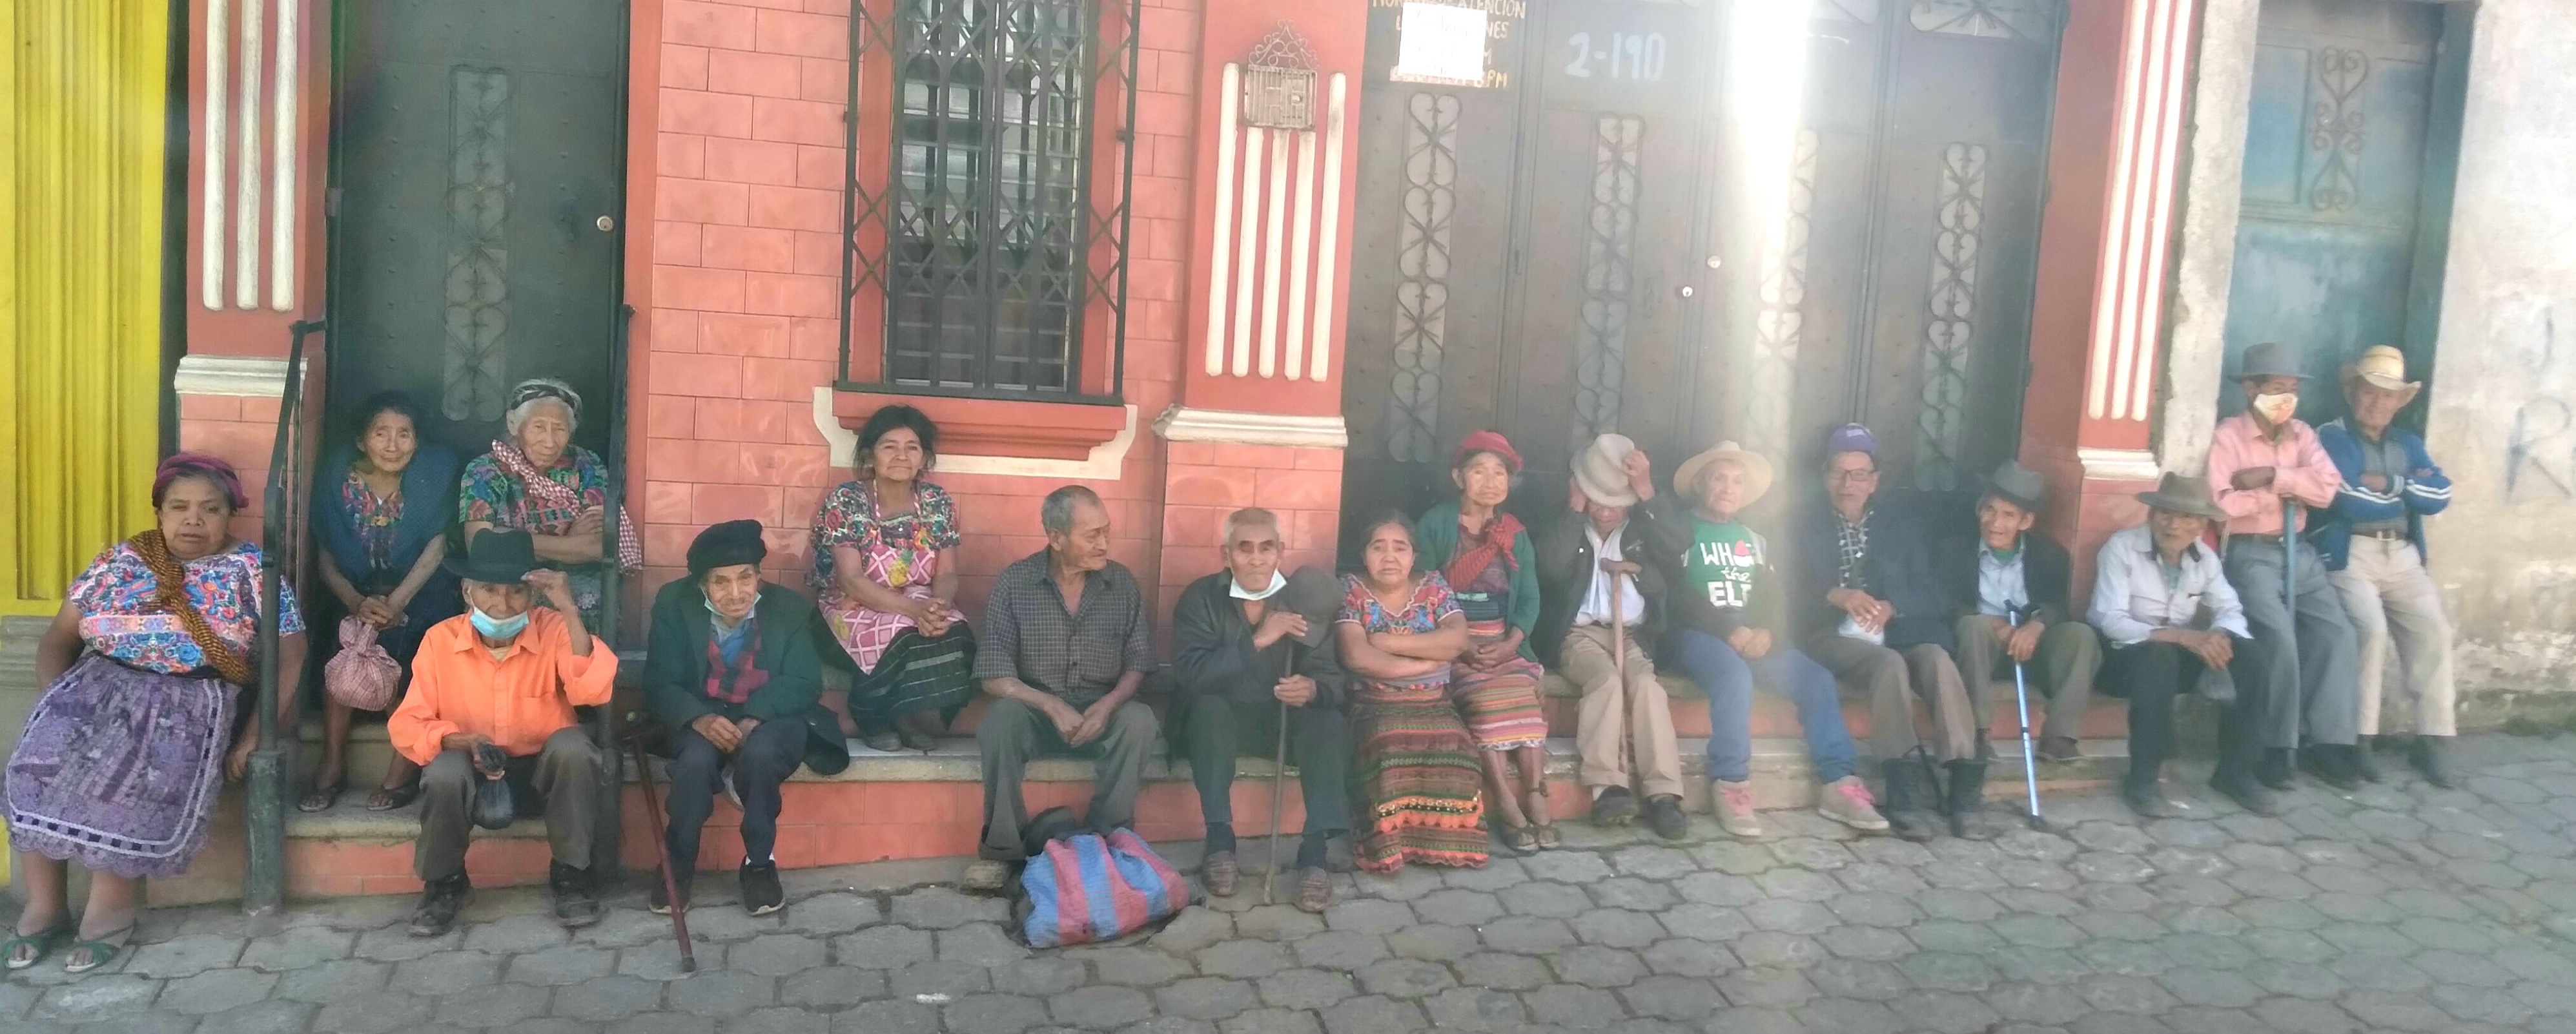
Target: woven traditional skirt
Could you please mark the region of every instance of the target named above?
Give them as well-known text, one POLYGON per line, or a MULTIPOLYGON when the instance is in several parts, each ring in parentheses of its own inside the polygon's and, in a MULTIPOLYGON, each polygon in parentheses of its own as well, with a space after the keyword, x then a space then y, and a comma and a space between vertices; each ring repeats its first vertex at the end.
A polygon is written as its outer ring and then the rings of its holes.
POLYGON ((11 843, 19 849, 128 878, 171 877, 183 873, 203 846, 224 776, 223 766, 234 717, 236 688, 218 678, 182 676, 134 669, 93 654, 84 656, 39 698, 6 769, 5 796, 11 843))
POLYGON ((976 693, 972 675, 976 646, 969 626, 955 621, 944 635, 930 638, 911 626, 900 630, 879 656, 875 671, 855 674, 847 702, 852 716, 864 729, 890 728, 894 720, 911 713, 935 710, 944 722, 952 721, 976 693))
MULTIPOLYGON (((1544 747, 1549 729, 1538 697, 1544 670, 1524 657, 1516 657, 1493 670, 1478 671, 1462 663, 1453 665, 1450 678, 1458 710, 1477 747, 1486 750, 1509 750, 1524 747, 1544 747)), ((1479 645, 1501 637, 1500 621, 1490 628, 1470 623, 1471 636, 1479 645)))
POLYGON ((1357 845, 1357 864, 1372 871, 1394 871, 1409 862, 1481 868, 1487 861, 1489 841, 1482 822, 1481 769, 1472 740, 1442 686, 1413 687, 1358 683, 1352 712, 1361 788, 1369 809, 1368 824, 1357 845))

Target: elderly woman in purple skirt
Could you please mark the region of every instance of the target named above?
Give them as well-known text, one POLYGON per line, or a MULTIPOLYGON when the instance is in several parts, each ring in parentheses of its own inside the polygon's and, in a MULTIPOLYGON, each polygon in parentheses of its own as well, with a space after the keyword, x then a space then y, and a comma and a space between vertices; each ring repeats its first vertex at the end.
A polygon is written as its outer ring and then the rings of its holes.
MULTIPOLYGON (((203 847, 220 786, 228 773, 238 779, 256 745, 256 730, 231 745, 236 693, 255 682, 260 550, 231 536, 227 526, 247 502, 234 469, 216 457, 182 452, 161 463, 152 492, 158 525, 106 549, 69 587, 64 604, 38 646, 36 671, 45 689, 6 768, 5 801, 10 839, 26 881, 27 904, 0 954, 8 970, 28 968, 68 941, 67 972, 87 972, 114 960, 131 936, 141 907, 143 879, 182 874, 203 847), (87 905, 75 923, 67 896, 67 862, 93 873, 87 905)), ((302 618, 291 593, 282 586, 279 607, 281 700, 292 701, 305 650, 302 618)))

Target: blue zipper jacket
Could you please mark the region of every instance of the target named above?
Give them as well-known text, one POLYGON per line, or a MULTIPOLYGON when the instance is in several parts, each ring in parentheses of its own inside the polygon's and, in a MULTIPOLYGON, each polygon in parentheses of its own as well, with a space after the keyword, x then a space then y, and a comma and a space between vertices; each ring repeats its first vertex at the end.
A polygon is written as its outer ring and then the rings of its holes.
POLYGON ((2392 477, 2388 492, 2371 491, 2360 482, 2363 474, 2363 446, 2358 432, 2343 418, 2317 428, 2321 446, 2343 475, 2344 483, 2308 537, 2330 570, 2342 570, 2348 562, 2350 540, 2355 523, 2405 518, 2409 538, 2423 558, 2428 559, 2421 518, 2442 512, 2451 500, 2452 482, 2432 461, 2420 436, 2391 425, 2384 433, 2405 449, 2408 472, 2392 477))

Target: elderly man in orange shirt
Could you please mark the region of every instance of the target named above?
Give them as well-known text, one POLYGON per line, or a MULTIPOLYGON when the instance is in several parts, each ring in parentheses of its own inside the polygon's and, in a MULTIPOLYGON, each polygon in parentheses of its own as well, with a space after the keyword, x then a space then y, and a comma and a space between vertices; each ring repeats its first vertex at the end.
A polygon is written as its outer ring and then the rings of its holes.
POLYGON ((2359 695, 2357 637, 2338 591, 2330 585, 2321 554, 2298 536, 2308 508, 2324 509, 2332 503, 2344 480, 2310 425, 2297 419, 2298 392, 2305 377, 2296 354, 2275 343, 2259 343, 2245 349, 2237 380, 2248 401, 2247 410, 2218 423, 2208 458, 2207 481, 2218 506, 2228 515, 2223 534, 2224 567, 2253 633, 2249 648, 2234 662, 2241 681, 2248 672, 2263 680, 2265 711, 2260 734, 2266 750, 2254 773, 2266 785, 2279 791, 2291 785, 2293 756, 2316 777, 2343 791, 2359 787, 2355 749, 2359 695), (2284 563, 2294 561, 2295 587, 2285 585, 2284 563), (2285 516, 2293 522, 2284 536, 2285 516))
POLYGON ((539 798, 554 856, 549 879, 556 919, 568 928, 597 922, 601 910, 589 867, 599 806, 598 779, 605 759, 579 726, 573 708, 609 702, 617 666, 615 654, 585 629, 564 572, 538 568, 531 538, 525 531, 493 528, 474 538, 466 556, 446 563, 461 580, 468 612, 435 625, 423 636, 407 695, 388 722, 389 739, 400 753, 423 767, 421 828, 415 848, 415 872, 426 886, 410 928, 412 936, 436 937, 450 930, 470 888, 464 862, 474 818, 478 794, 508 791, 521 815, 539 798))

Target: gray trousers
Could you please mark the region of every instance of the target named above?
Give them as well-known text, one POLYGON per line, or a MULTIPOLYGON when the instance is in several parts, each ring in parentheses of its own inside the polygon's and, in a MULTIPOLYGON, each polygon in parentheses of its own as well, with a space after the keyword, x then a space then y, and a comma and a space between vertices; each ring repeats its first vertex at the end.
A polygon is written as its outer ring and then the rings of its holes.
POLYGON ((1079 749, 1067 744, 1043 712, 1014 700, 997 699, 976 728, 985 798, 983 833, 979 858, 1016 862, 1027 857, 1022 834, 1028 820, 1022 785, 1027 761, 1037 757, 1070 755, 1095 760, 1095 787, 1085 824, 1098 831, 1133 824, 1135 802, 1147 761, 1155 749, 1159 723, 1149 706, 1132 698, 1116 708, 1099 738, 1079 749))
MULTIPOLYGON (((2094 683, 2103 662, 2099 633, 2080 621, 2061 621, 2044 628, 2031 660, 2023 666, 2028 688, 2045 699, 2045 735, 2080 738, 2080 720, 2090 704, 2094 683)), ((1973 709, 1976 728, 1981 735, 1993 728, 1991 715, 1996 702, 2010 698, 2012 691, 1998 687, 2012 685, 2013 665, 1986 616, 1971 613, 1958 619, 1955 630, 1961 647, 1954 657, 1973 709)), ((2034 724, 2033 737, 2043 736, 2043 728, 2034 724)))
POLYGON ((2254 639, 2244 646, 2255 654, 2232 665, 2242 679, 2250 671, 2264 679, 2267 710, 2258 733, 2261 746, 2277 749, 2309 744, 2350 745, 2357 739, 2359 700, 2357 638, 2339 593, 2330 585, 2320 554, 2304 542, 2298 545, 2296 602, 2285 599, 2282 546, 2277 540, 2239 535, 2228 542, 2224 566, 2231 585, 2238 593, 2254 639), (2295 634, 2295 651, 2286 649, 2295 634))
POLYGON ((1801 647, 1808 656, 1834 674, 1843 687, 1860 689, 1871 701, 1871 753, 1881 761, 1898 760, 1926 742, 1917 729, 1913 706, 1919 700, 1935 733, 1927 745, 1938 762, 1975 759, 1974 711, 1956 666, 1948 652, 1938 645, 1926 643, 1898 649, 1834 634, 1811 636, 1801 647))
MULTIPOLYGON (((546 822, 553 858, 560 863, 587 870, 592 859, 594 832, 599 821, 598 790, 602 761, 598 748, 578 725, 553 732, 537 755, 509 758, 506 778, 511 781, 521 817, 540 809, 546 822)), ((439 755, 421 774, 421 829, 415 848, 415 874, 426 883, 461 874, 472 831, 470 808, 480 777, 466 752, 450 750, 439 755)))

